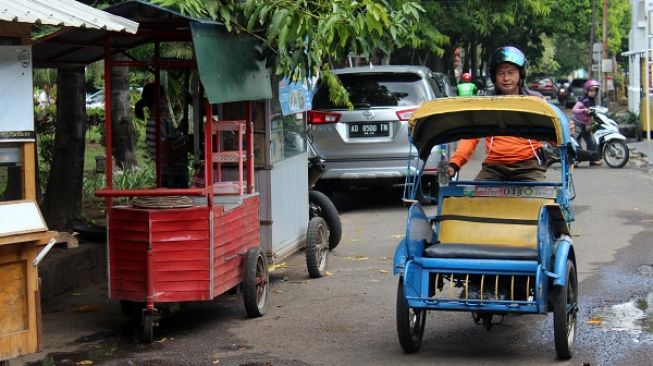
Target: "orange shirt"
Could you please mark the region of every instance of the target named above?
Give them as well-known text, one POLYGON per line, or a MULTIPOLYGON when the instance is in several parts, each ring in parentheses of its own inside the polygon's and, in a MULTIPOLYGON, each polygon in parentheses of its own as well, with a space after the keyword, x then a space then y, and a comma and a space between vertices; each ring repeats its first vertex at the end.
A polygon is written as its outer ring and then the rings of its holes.
MULTIPOLYGON (((535 159, 535 151, 542 146, 537 140, 527 139, 519 137, 507 136, 494 136, 485 138, 485 150, 486 154, 485 163, 507 165, 530 159, 535 159)), ((467 163, 480 141, 480 137, 475 139, 466 139, 460 140, 457 148, 450 162, 460 168, 467 163)))

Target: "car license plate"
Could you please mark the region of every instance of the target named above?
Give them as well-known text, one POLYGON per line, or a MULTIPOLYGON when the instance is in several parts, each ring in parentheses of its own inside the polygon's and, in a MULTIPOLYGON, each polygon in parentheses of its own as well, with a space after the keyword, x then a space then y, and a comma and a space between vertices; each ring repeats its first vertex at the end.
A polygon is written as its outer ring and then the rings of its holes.
POLYGON ((349 123, 349 137, 376 137, 389 136, 389 123, 349 123))

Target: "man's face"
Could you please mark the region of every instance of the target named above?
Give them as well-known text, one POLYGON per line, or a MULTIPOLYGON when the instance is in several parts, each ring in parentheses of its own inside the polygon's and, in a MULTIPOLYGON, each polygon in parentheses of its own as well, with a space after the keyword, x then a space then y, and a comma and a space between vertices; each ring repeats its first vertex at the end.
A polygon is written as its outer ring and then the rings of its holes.
POLYGON ((514 65, 510 63, 500 63, 495 69, 495 85, 498 90, 504 95, 512 95, 519 94, 519 80, 520 82, 519 68, 514 65))

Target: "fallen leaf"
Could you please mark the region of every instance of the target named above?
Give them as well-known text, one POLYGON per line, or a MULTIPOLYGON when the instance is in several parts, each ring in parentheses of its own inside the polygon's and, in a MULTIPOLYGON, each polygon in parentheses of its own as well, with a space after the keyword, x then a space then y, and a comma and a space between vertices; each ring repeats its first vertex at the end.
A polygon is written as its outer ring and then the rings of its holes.
POLYGON ((405 235, 401 234, 393 234, 395 235, 391 235, 391 238, 397 239, 401 239, 404 238, 405 235))
POLYGON ((277 293, 283 293, 283 291, 281 290, 275 290, 272 292, 277 293))
POLYGON ((354 242, 359 242, 363 240, 359 239, 353 239, 352 237, 351 241, 354 242))
POLYGON ((283 262, 279 264, 274 265, 275 269, 278 268, 288 268, 288 266, 286 262, 283 262))
POLYGON ((216 360, 212 362, 214 365, 219 364, 220 361, 218 360, 216 360))
POLYGON ((389 272, 387 270, 381 269, 378 271, 383 274, 388 274, 389 272))
POLYGON ((82 305, 78 307, 76 311, 81 313, 84 312, 91 312, 98 311, 100 308, 98 306, 94 305, 82 305))
POLYGON ((70 296, 80 296, 83 294, 79 292, 75 292, 70 294, 72 295, 70 296))
POLYGON ((161 339, 155 342, 159 343, 162 343, 166 341, 167 341, 167 337, 166 339, 165 337, 161 339))
POLYGON ((587 324, 592 325, 600 325, 603 323, 603 319, 599 317, 593 317, 586 321, 587 324))
POLYGON ((326 271, 325 274, 327 276, 332 276, 333 274, 333 273, 326 271))
POLYGON ((95 363, 91 360, 84 360, 77 362, 76 365, 92 365, 95 363))

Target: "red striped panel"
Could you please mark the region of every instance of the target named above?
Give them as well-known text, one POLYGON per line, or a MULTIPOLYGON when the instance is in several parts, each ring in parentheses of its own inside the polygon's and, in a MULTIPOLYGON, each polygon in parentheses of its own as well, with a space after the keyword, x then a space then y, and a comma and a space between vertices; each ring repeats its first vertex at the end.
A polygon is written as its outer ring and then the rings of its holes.
POLYGON ((151 227, 153 232, 161 232, 178 230, 180 228, 187 231, 193 231, 197 230, 208 231, 209 223, 208 218, 204 218, 202 219, 183 220, 167 221, 152 221, 151 227))
POLYGON ((175 281, 171 282, 163 281, 155 281, 154 289, 154 293, 167 292, 176 292, 199 291, 208 291, 209 281, 205 280, 206 281, 175 281))
POLYGON ((150 210, 150 221, 154 223, 160 221, 181 221, 204 220, 208 220, 208 212, 209 212, 207 207, 193 207, 189 208, 169 209, 150 210))
POLYGON ((146 252, 142 251, 139 252, 135 251, 128 251, 112 249, 110 252, 110 258, 114 261, 126 260, 129 261, 141 261, 144 263, 147 257, 146 252))
POLYGON ((138 271, 145 272, 146 270, 146 263, 143 261, 116 260, 115 260, 110 257, 110 262, 111 276, 112 278, 114 273, 117 273, 122 270, 138 271))
POLYGON ((128 251, 145 252, 147 249, 147 243, 145 242, 132 241, 122 240, 110 240, 110 250, 115 250, 113 249, 128 251))
POLYGON ((159 253, 171 251, 188 250, 188 251, 197 250, 209 250, 209 239, 205 240, 194 240, 179 242, 157 242, 152 249, 155 253, 159 253))
POLYGON ((127 291, 138 293, 139 292, 145 295, 146 293, 146 286, 145 282, 128 281, 126 280, 112 279, 110 283, 112 289, 118 290, 127 291))
POLYGON ((111 228, 118 228, 122 230, 131 231, 148 231, 148 221, 145 215, 142 220, 134 220, 117 218, 111 217, 110 224, 111 228))
POLYGON ((226 275, 230 272, 241 272, 243 269, 243 257, 239 257, 227 261, 219 260, 217 261, 221 262, 215 266, 214 271, 214 279, 217 281, 223 281, 221 276, 226 275))
POLYGON ((199 261, 204 261, 208 263, 209 253, 208 248, 203 250, 185 250, 171 251, 155 252, 153 257, 156 262, 167 262, 178 261, 183 262, 196 260, 199 261))
POLYGON ((214 294, 217 296, 223 293, 240 284, 243 278, 241 273, 231 272, 230 276, 226 276, 223 280, 215 285, 214 290, 214 294))
POLYGON ((176 281, 208 281, 210 278, 210 272, 207 270, 197 270, 193 271, 160 271, 156 273, 157 281, 173 282, 176 281))
POLYGON ((156 260, 153 264, 153 269, 155 272, 166 271, 175 271, 198 270, 208 270, 209 264, 209 260, 194 260, 182 261, 179 260, 175 261, 168 261, 170 262, 162 261, 162 262, 156 260))
POLYGON ((115 240, 133 241, 138 242, 148 242, 149 240, 148 231, 135 231, 123 230, 119 228, 109 228, 109 239, 111 243, 115 240))
POLYGON ((185 231, 180 227, 177 231, 155 232, 151 232, 152 242, 163 242, 178 241, 201 240, 209 240, 209 234, 208 230, 196 231, 185 231))
POLYGON ((145 271, 138 271, 122 269, 113 273, 112 279, 120 280, 124 280, 140 282, 145 282, 147 277, 145 271))
POLYGON ((155 295, 155 302, 172 302, 195 301, 207 301, 211 300, 210 296, 208 291, 186 291, 182 292, 160 292, 155 295))
POLYGON ((110 225, 112 224, 112 220, 117 219, 132 221, 146 221, 149 215, 148 210, 142 210, 123 207, 121 208, 113 208, 109 210, 110 221, 110 225))

